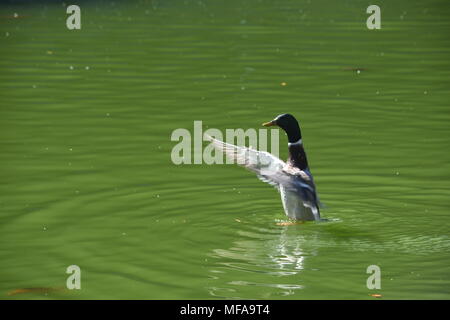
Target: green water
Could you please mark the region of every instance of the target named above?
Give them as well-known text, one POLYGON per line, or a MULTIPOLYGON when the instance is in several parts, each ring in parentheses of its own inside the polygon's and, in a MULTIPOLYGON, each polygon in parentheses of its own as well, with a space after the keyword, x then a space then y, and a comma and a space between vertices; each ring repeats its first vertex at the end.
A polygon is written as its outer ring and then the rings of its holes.
MULTIPOLYGON (((368 30, 366 25, 368 1, 237 1, 173 1, 81 1, 82 30, 67 31, 65 7, 59 2, 1 3, 0 13, 0 299, 204 299, 227 298, 262 299, 375 299, 369 294, 379 293, 386 299, 450 299, 449 263, 450 129, 450 7, 446 1, 376 1, 381 8, 382 30, 368 30), (178 128, 193 130, 193 120, 202 120, 204 128, 259 128, 261 123, 288 111, 301 121, 303 139, 324 208, 321 215, 330 222, 283 226, 276 223, 286 221, 277 191, 240 167, 229 165, 173 165, 171 133, 178 128), (81 268, 81 290, 7 294, 19 288, 57 288, 66 286, 66 267, 75 264, 81 268), (381 268, 381 290, 368 290, 366 268, 374 264, 381 268)), ((287 156, 285 135, 280 134, 281 157, 287 156)))

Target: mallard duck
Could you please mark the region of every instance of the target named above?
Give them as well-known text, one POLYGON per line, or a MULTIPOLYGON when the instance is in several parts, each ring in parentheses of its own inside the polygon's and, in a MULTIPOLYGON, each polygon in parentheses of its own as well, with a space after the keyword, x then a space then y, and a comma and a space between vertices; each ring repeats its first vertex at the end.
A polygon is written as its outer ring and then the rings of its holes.
POLYGON ((256 173, 257 177, 261 180, 268 183, 277 188, 280 193, 284 211, 287 217, 294 220, 320 220, 319 200, 316 191, 314 180, 309 168, 305 151, 303 145, 301 131, 298 123, 294 116, 287 114, 281 114, 274 119, 263 124, 263 126, 278 126, 286 132, 288 139, 288 144, 289 156, 286 162, 265 151, 258 151, 251 148, 229 144, 206 135, 206 137, 216 149, 222 151, 229 157, 236 160, 238 164, 256 173))

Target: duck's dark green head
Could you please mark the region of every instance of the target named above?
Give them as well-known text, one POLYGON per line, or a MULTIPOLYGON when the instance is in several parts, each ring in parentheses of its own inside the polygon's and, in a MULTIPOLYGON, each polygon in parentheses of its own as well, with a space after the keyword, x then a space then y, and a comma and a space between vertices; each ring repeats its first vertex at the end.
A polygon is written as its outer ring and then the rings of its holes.
POLYGON ((296 142, 302 138, 301 133, 301 131, 298 123, 294 116, 290 114, 282 114, 277 116, 274 120, 264 123, 263 122, 263 126, 278 126, 283 129, 286 133, 288 137, 288 142, 292 143, 296 142))

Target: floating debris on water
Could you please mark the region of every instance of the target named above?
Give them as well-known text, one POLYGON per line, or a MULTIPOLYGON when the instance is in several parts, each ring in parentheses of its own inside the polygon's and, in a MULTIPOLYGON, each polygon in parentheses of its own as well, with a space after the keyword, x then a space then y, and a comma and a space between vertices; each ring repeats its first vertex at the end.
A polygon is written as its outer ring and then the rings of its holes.
POLYGON ((358 73, 358 74, 361 73, 361 72, 366 70, 365 68, 355 67, 344 67, 343 70, 346 71, 354 71, 358 73))
POLYGON ((46 296, 48 293, 55 292, 62 292, 67 291, 67 289, 63 287, 37 287, 35 288, 20 288, 9 291, 7 294, 9 296, 20 294, 29 293, 45 294, 46 296))
POLYGON ((4 15, 0 16, 1 19, 12 19, 25 18, 30 16, 28 15, 20 15, 16 12, 11 15, 4 15))

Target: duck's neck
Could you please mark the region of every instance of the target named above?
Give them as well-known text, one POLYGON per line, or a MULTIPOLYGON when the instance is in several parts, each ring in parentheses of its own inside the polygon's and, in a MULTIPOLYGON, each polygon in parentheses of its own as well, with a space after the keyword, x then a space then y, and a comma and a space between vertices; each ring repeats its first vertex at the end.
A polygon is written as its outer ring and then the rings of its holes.
POLYGON ((300 139, 294 142, 289 142, 288 147, 289 153, 288 162, 292 165, 301 169, 302 170, 309 169, 308 166, 307 158, 306 153, 303 146, 301 138, 300 139))

